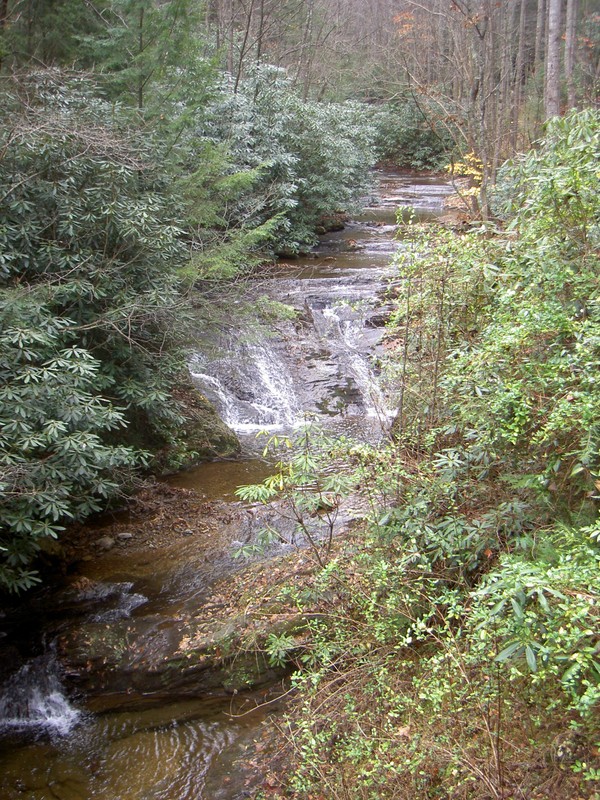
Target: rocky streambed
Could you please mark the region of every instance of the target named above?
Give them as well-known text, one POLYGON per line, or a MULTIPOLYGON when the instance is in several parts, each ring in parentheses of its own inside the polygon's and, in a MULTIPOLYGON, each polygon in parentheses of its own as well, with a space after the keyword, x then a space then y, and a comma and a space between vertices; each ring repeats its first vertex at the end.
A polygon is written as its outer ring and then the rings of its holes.
MULTIPOLYGON (((245 507, 232 496, 236 486, 261 481, 273 467, 257 454, 255 434, 260 429, 287 434, 311 412, 330 430, 373 440, 384 434, 392 413, 378 383, 376 359, 383 332, 382 290, 393 275, 395 217, 398 206, 411 206, 424 216, 436 216, 451 188, 435 179, 381 174, 379 192, 365 212, 341 231, 326 235, 312 257, 265 273, 254 299, 283 305, 294 313, 276 323, 277 336, 242 327, 223 329, 219 341, 201 342, 191 362, 192 378, 242 440, 245 452, 239 459, 205 464, 168 482, 146 486, 129 511, 75 531, 65 546, 70 566, 61 583, 0 618, 4 687, 0 692, 0 797, 5 798, 80 800, 127 798, 131 800, 232 800, 246 796, 260 776, 247 766, 267 715, 276 709, 285 670, 270 663, 264 652, 266 636, 284 633, 293 638, 301 652, 306 621, 279 590, 287 583, 308 581, 315 566, 308 551, 278 542, 261 558, 249 563, 233 557, 266 523, 277 528, 288 542, 286 514, 276 507, 245 507)), ((351 497, 336 515, 335 534, 349 533, 362 511, 351 497)))

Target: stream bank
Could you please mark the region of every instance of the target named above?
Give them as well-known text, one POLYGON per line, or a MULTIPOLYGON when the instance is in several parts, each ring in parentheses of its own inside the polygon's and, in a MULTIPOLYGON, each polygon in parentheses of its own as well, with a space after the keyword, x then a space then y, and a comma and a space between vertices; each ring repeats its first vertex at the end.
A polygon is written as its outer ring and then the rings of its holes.
MULTIPOLYGON (((230 703, 262 704, 264 696, 244 695, 239 690, 279 679, 261 655, 265 635, 274 630, 296 633, 300 647, 303 621, 282 605, 272 606, 270 592, 293 576, 297 584, 313 568, 293 547, 275 546, 278 561, 248 565, 233 558, 234 549, 251 540, 264 521, 278 522, 275 508, 249 510, 231 497, 237 485, 261 480, 272 468, 257 454, 256 433, 260 430, 289 434, 309 414, 316 415, 329 430, 373 441, 385 433, 391 414, 377 380, 376 360, 383 333, 382 291, 393 274, 392 259, 399 244, 394 238, 397 206, 411 206, 423 217, 436 216, 451 188, 430 177, 381 175, 379 196, 345 230, 325 235, 313 257, 265 273, 255 296, 293 308, 293 315, 277 323, 277 338, 249 329, 222 330, 218 341, 201 341, 191 364, 194 379, 242 441, 245 455, 242 460, 207 464, 173 478, 168 485, 149 486, 138 497, 132 511, 84 530, 70 543, 72 568, 58 591, 43 593, 22 616, 4 618, 5 643, 25 671, 32 658, 48 658, 40 671, 53 679, 40 687, 40 675, 25 686, 20 706, 0 705, 4 736, 0 749, 0 788, 7 799, 113 800, 117 797, 170 800, 233 800, 247 791, 248 773, 233 766, 257 734, 270 705, 238 724, 230 703), (25 627, 38 627, 38 639, 25 641, 21 634, 25 627)), ((350 505, 341 516, 336 533, 349 532, 360 511, 350 505)), ((14 696, 27 675, 17 671, 9 688, 14 696)))

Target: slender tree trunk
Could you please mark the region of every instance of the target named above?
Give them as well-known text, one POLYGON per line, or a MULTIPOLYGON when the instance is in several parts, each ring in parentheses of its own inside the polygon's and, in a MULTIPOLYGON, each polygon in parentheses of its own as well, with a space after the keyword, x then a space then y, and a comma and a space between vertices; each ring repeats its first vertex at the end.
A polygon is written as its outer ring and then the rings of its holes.
POLYGON ((549 0, 548 11, 548 40, 546 60, 545 99, 544 107, 545 111, 545 118, 549 119, 560 114, 560 57, 562 26, 562 0, 549 0))
POLYGON ((238 93, 239 85, 243 72, 244 61, 246 54, 252 24, 254 8, 254 0, 251 0, 249 9, 246 12, 246 19, 243 40, 240 49, 238 65, 235 78, 234 89, 234 94, 238 93))
POLYGON ((545 50, 544 46, 545 40, 546 4, 546 0, 538 0, 537 9, 534 54, 534 69, 538 70, 542 62, 545 50))
POLYGON ((567 88, 567 93, 568 97, 567 104, 568 109, 576 108, 576 94, 574 78, 574 70, 577 24, 577 20, 579 5, 579 0, 568 0, 566 14, 566 27, 565 48, 564 65, 565 81, 567 88))
POLYGON ((260 0, 259 15, 259 25, 257 37, 256 52, 256 63, 259 64, 261 60, 263 51, 263 41, 265 25, 265 0, 260 0))
POLYGON ((513 98, 511 120, 512 124, 511 135, 511 147, 514 153, 517 150, 519 137, 519 126, 523 84, 525 76, 524 64, 525 60, 526 11, 527 7, 527 0, 520 0, 520 8, 518 42, 513 88, 513 98))
POLYGON ((143 111, 144 101, 144 77, 141 64, 141 57, 144 51, 144 7, 142 6, 139 13, 138 38, 138 54, 140 58, 137 93, 138 97, 138 109, 143 111))
POLYGON ((479 38, 479 54, 478 61, 479 73, 478 80, 480 88, 480 96, 478 112, 478 148, 482 166, 482 177, 479 198, 480 210, 484 219, 487 219, 488 213, 487 189, 490 177, 489 170, 490 165, 489 148, 489 120, 488 111, 489 81, 491 77, 488 62, 488 57, 490 34, 490 17, 486 5, 480 19, 475 27, 479 38))
POLYGON ((229 0, 228 38, 227 63, 227 70, 231 76, 233 73, 234 48, 235 32, 235 0, 229 0))
MULTIPOLYGON (((0 5, 0 37, 6 29, 8 20, 8 0, 1 0, 0 5)), ((0 69, 2 68, 3 60, 2 56, 2 52, 0 49, 0 69)))
POLYGON ((300 68, 302 73, 301 78, 303 86, 303 99, 307 99, 310 86, 310 69, 311 57, 310 50, 313 45, 312 41, 313 35, 313 26, 314 0, 308 0, 304 30, 301 51, 300 68))
POLYGON ((509 0, 504 10, 497 10, 495 14, 499 16, 498 25, 500 32, 497 48, 501 49, 497 56, 501 68, 500 95, 496 103, 497 109, 497 122, 495 134, 495 143, 491 174, 494 181, 500 161, 507 157, 512 139, 512 130, 514 126, 513 105, 515 78, 515 43, 518 51, 518 35, 515 39, 515 34, 518 30, 516 22, 519 0, 509 0))

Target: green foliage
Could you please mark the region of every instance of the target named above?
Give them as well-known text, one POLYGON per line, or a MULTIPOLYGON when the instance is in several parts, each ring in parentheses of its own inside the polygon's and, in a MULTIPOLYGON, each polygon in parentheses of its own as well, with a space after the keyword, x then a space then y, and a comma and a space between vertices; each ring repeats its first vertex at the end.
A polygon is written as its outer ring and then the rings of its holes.
POLYGON ((268 636, 265 645, 265 649, 269 660, 269 664, 274 667, 283 667, 290 662, 290 656, 298 647, 297 643, 293 636, 289 634, 277 634, 273 633, 268 636))
POLYGON ((76 62, 80 68, 94 68, 110 97, 136 108, 146 120, 155 119, 162 114, 163 131, 178 124, 194 104, 202 104, 209 94, 215 71, 206 53, 205 39, 200 29, 201 5, 190 0, 172 0, 168 3, 161 3, 154 0, 103 0, 100 13, 95 15, 96 23, 92 31, 79 30, 76 62))
POLYGON ((30 580, 28 567, 43 536, 54 536, 65 521, 84 518, 130 481, 131 467, 145 463, 141 454, 115 443, 117 428, 120 436, 165 442, 175 431, 181 417, 171 403, 170 390, 184 364, 180 347, 184 340, 186 307, 176 274, 188 255, 159 173, 145 167, 145 155, 116 112, 78 89, 68 92, 50 76, 34 82, 39 105, 31 104, 27 114, 14 112, 4 119, 0 165, 0 291, 2 396, 0 410, 3 424, 0 451, 5 473, 1 484, 5 505, 2 520, 2 585, 11 589, 26 588, 30 580))
POLYGON ((97 392, 101 364, 85 349, 78 346, 74 323, 49 312, 35 291, 23 292, 12 290, 3 292, 0 298, 0 377, 2 385, 0 392, 0 461, 2 468, 0 488, 3 510, 0 531, 0 587, 15 591, 28 588, 35 578, 28 568, 44 537, 56 537, 65 521, 80 519, 101 508, 101 503, 117 493, 139 458, 129 448, 106 445, 101 435, 124 425, 124 416, 97 392))
POLYGON ((541 149, 502 171, 509 185, 508 232, 483 229, 463 236, 411 227, 399 263, 401 278, 389 290, 396 307, 389 329, 389 380, 398 393, 399 412, 392 444, 379 448, 355 447, 351 449, 370 508, 368 540, 335 563, 335 574, 317 578, 324 615, 312 629, 312 658, 296 680, 302 692, 302 709, 287 730, 298 764, 290 783, 297 798, 324 791, 338 798, 535 797, 556 773, 574 796, 591 797, 600 765, 597 754, 600 689, 597 501, 599 483, 597 366, 599 333, 597 263, 599 114, 584 112, 553 124, 541 149))
POLYGON ((489 238, 484 230, 460 239, 438 234, 433 251, 426 253, 426 240, 421 236, 400 264, 406 278, 393 322, 403 358, 392 359, 393 379, 400 383, 400 412, 396 427, 399 434, 460 441, 461 451, 490 470, 502 470, 504 479, 524 489, 528 487, 568 504, 591 489, 598 464, 598 401, 594 366, 598 358, 597 213, 597 160, 600 153, 597 116, 587 112, 558 123, 538 154, 527 157, 517 171, 509 173, 512 192, 520 192, 519 210, 510 227, 520 235, 489 238), (554 191, 546 189, 553 179, 554 191))
POLYGON ((518 791, 534 797, 539 778, 522 765, 546 757, 551 767, 581 775, 580 796, 586 796, 582 781, 590 780, 599 766, 593 750, 598 734, 596 712, 600 694, 598 651, 598 548, 577 530, 566 529, 540 537, 534 552, 505 556, 473 591, 440 575, 427 557, 403 546, 382 548, 377 538, 337 566, 338 574, 330 577, 322 622, 312 627, 311 658, 303 658, 309 669, 295 677, 301 708, 286 730, 296 756, 296 768, 290 782, 296 796, 303 797, 328 785, 331 795, 346 798, 399 798, 451 796, 482 797, 518 791), (559 742, 577 742, 574 757, 559 742))
MULTIPOLYGON (((421 170, 439 170, 447 165, 455 140, 447 126, 436 121, 436 110, 426 98, 420 104, 411 96, 377 107, 373 115, 373 120, 376 130, 375 146, 378 160, 390 161, 399 167, 421 170)), ((442 120, 444 115, 439 115, 442 120)))
POLYGON ((280 521, 289 525, 277 528, 269 525, 259 532, 256 540, 242 547, 236 555, 249 556, 263 552, 268 545, 277 540, 290 544, 307 546, 319 565, 324 568, 331 549, 342 498, 349 493, 354 481, 353 476, 342 474, 336 470, 334 459, 339 456, 340 443, 328 436, 314 424, 304 424, 293 439, 271 435, 262 455, 272 457, 283 452, 286 456, 277 462, 275 472, 260 484, 240 486, 235 494, 246 503, 266 505, 277 501, 277 508, 280 521))
POLYGON ((453 232, 441 228, 432 230, 432 226, 410 224, 403 229, 403 239, 406 245, 399 253, 397 261, 401 281, 392 283, 390 295, 394 303, 388 334, 393 346, 392 354, 385 365, 389 391, 397 400, 398 410, 395 431, 420 443, 423 435, 444 418, 441 378, 446 363, 451 364, 460 348, 469 349, 477 330, 490 311, 498 281, 497 244, 486 239, 479 230, 459 238, 453 232))
MULTIPOLYGON (((357 108, 303 104, 281 72, 267 69, 237 95, 215 89, 214 71, 192 34, 194 23, 186 2, 163 4, 110 0, 92 26, 74 21, 72 37, 81 36, 80 63, 95 61, 103 68, 102 90, 122 102, 106 102, 96 81, 77 73, 66 77, 57 70, 31 71, 5 81, 0 142, 0 276, 6 393, 1 411, 8 430, 1 442, 7 460, 7 511, 2 520, 3 585, 11 589, 26 589, 34 579, 29 567, 43 536, 53 536, 68 520, 86 517, 130 481, 131 468, 146 463, 138 449, 180 445, 182 416, 171 392, 185 366, 183 346, 187 341, 191 311, 186 292, 201 279, 208 296, 196 295, 195 307, 211 316, 211 294, 222 293, 222 283, 248 272, 272 250, 274 241, 295 251, 311 241, 318 216, 356 198, 364 188, 369 161, 370 131, 359 128, 357 108), (18 403, 23 417, 13 421, 11 407, 18 403), (47 332, 39 339, 37 326, 47 332)), ((291 313, 266 299, 259 303, 264 317, 291 313)), ((298 502, 293 512, 305 516, 309 511, 298 502)))
POLYGON ((237 93, 225 90, 207 118, 204 134, 215 142, 226 141, 235 168, 239 173, 254 169, 259 176, 251 192, 237 208, 237 214, 257 226, 271 219, 278 221, 274 234, 276 251, 296 253, 314 244, 317 224, 321 217, 337 210, 353 208, 368 186, 368 171, 374 160, 372 145, 373 130, 365 121, 364 110, 356 103, 333 104, 317 103, 302 100, 284 71, 268 65, 262 65, 242 82, 237 93))
POLYGON ((511 226, 520 232, 517 242, 508 242, 498 262, 499 272, 493 319, 482 330, 478 347, 457 353, 454 367, 445 383, 461 423, 467 416, 478 418, 478 431, 497 447, 518 454, 522 474, 537 474, 546 487, 570 501, 582 490, 590 490, 598 464, 598 394, 594 376, 600 330, 597 245, 598 239, 597 165, 600 154, 600 135, 598 113, 584 112, 553 124, 541 149, 508 174, 522 199, 511 226), (472 394, 478 386, 477 398, 464 403, 464 397, 472 394), (462 410, 457 407, 460 395, 462 410))
POLYGON ((598 655, 598 596, 597 577, 600 564, 600 549, 591 543, 587 533, 568 528, 560 528, 539 541, 532 558, 507 556, 499 567, 488 576, 474 596, 473 623, 483 650, 492 633, 503 645, 495 660, 501 663, 510 662, 514 676, 521 676, 525 667, 531 674, 532 686, 536 688, 545 683, 561 689, 568 697, 571 708, 585 718, 592 714, 600 698, 600 659, 598 655))
POLYGON ((40 0, 25 7, 23 3, 17 3, 9 1, 7 5, 8 15, 7 23, 1 33, 0 49, 2 60, 8 61, 15 66, 20 66, 26 61, 34 61, 39 65, 53 66, 59 64, 71 64, 78 59, 81 37, 91 35, 99 30, 99 22, 101 14, 87 3, 83 3, 79 0, 40 0))
MULTIPOLYGON (((142 153, 132 151, 117 130, 98 124, 95 130, 77 126, 77 110, 43 111, 44 124, 17 119, 0 166, 4 188, 0 234, 4 285, 15 287, 44 287, 44 302, 51 312, 72 321, 79 331, 79 342, 101 362, 102 391, 130 408, 132 414, 142 414, 158 421, 173 418, 166 406, 163 379, 181 367, 168 345, 177 343, 178 335, 171 323, 182 302, 174 272, 187 259, 181 231, 168 209, 168 199, 142 167, 142 153)), ((97 114, 106 110, 98 103, 97 114)))

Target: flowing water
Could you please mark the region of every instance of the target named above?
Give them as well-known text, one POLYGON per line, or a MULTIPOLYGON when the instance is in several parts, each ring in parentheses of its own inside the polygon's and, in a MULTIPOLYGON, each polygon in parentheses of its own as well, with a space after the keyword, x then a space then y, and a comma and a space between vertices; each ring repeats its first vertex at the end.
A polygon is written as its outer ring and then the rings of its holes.
MULTIPOLYGON (((267 714, 277 708, 269 692, 227 698, 223 695, 184 696, 169 688, 146 704, 125 688, 91 698, 74 692, 70 676, 63 674, 52 643, 67 618, 78 617, 90 630, 126 628, 130 637, 131 664, 147 643, 165 639, 192 614, 199 614, 210 581, 232 569, 230 553, 198 552, 198 544, 182 537, 171 550, 162 553, 159 566, 151 552, 134 562, 122 551, 87 566, 87 579, 73 595, 63 593, 59 612, 51 595, 44 595, 25 612, 0 617, 0 676, 6 676, 0 691, 0 799, 7 800, 233 800, 246 796, 247 772, 234 766, 248 750, 267 714), (22 635, 28 629, 38 630, 38 637, 22 635)), ((171 479, 175 485, 196 490, 210 500, 232 501, 235 486, 260 480, 270 469, 257 454, 256 433, 262 430, 289 433, 309 415, 318 417, 329 429, 373 441, 387 429, 392 413, 378 384, 377 362, 385 315, 385 286, 393 276, 393 255, 402 244, 394 238, 398 207, 422 219, 438 216, 449 187, 434 178, 380 174, 380 189, 372 203, 345 230, 325 236, 311 257, 278 266, 262 275, 251 299, 266 315, 285 306, 271 330, 246 321, 200 344, 189 365, 195 380, 244 442, 244 456, 237 461, 207 464, 171 479)))

